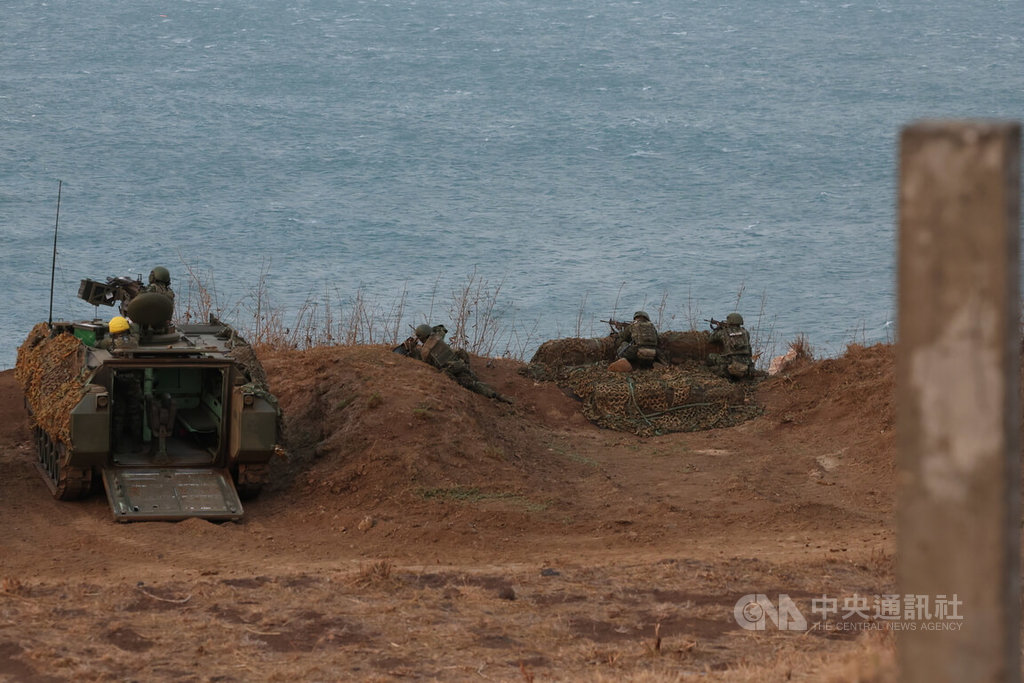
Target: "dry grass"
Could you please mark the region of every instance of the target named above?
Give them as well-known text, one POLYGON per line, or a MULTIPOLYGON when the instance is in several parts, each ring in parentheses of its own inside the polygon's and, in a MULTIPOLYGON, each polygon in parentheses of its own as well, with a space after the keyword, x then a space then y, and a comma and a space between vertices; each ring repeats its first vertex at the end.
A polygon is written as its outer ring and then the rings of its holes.
POLYGON ((789 349, 795 353, 795 360, 804 361, 810 361, 814 359, 814 351, 805 335, 799 334, 789 345, 789 349))
MULTIPOLYGON (((175 322, 183 323, 205 321, 212 315, 236 325, 240 333, 254 345, 280 350, 297 350, 334 345, 378 344, 395 345, 411 335, 416 323, 447 324, 450 344, 480 356, 526 360, 543 340, 539 338, 540 319, 528 324, 515 320, 514 307, 504 298, 505 277, 493 283, 475 269, 466 275, 465 282, 443 295, 439 280, 434 283, 426 311, 407 315, 408 291, 407 286, 389 303, 381 303, 361 287, 347 298, 340 291, 327 289, 318 295, 311 294, 289 318, 282 307, 275 304, 269 285, 270 261, 263 262, 256 285, 244 299, 228 306, 219 300, 214 275, 182 261, 186 274, 184 290, 179 296, 175 322)), ((655 325, 662 330, 674 329, 680 321, 689 329, 703 329, 702 311, 689 290, 680 314, 674 313, 669 294, 664 292, 652 308, 655 325)), ((766 314, 767 294, 761 293, 757 315, 746 316, 756 363, 766 366, 775 353, 774 320, 766 314)), ((631 319, 634 308, 620 312, 621 284, 609 313, 587 314, 588 295, 582 295, 569 336, 596 337, 608 334, 598 318, 631 319)), ((736 295, 735 310, 741 310, 746 288, 742 283, 736 295)), ((645 299, 635 308, 647 308, 649 302, 645 299)))

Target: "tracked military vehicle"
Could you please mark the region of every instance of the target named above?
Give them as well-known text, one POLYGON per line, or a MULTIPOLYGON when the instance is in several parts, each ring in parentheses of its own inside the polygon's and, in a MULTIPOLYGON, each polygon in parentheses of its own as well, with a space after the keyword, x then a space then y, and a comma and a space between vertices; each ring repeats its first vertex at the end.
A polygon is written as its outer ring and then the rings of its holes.
POLYGON ((88 496, 101 480, 116 520, 172 520, 194 517, 235 521, 244 515, 240 499, 255 496, 267 480, 269 464, 278 441, 278 410, 252 349, 232 328, 211 316, 208 323, 172 325, 173 295, 142 285, 141 279, 111 278, 104 282, 83 279, 78 297, 96 306, 120 304, 123 315, 109 321, 37 323, 18 351, 16 376, 23 388, 34 431, 37 466, 55 498, 69 500, 88 496))

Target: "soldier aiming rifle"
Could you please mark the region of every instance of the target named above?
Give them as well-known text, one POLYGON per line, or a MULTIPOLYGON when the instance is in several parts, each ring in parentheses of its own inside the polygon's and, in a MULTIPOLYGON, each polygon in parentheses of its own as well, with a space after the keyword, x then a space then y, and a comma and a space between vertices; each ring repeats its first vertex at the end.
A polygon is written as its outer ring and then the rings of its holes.
POLYGON ((396 353, 425 362, 443 372, 463 387, 489 398, 508 403, 513 403, 511 399, 499 393, 485 383, 479 380, 469 366, 469 355, 463 350, 454 350, 443 340, 448 330, 444 325, 431 326, 427 324, 421 324, 415 328, 414 335, 392 350, 396 353))
POLYGON ((658 361, 665 362, 658 347, 659 338, 657 330, 645 311, 636 311, 632 322, 616 321, 612 320, 604 321, 609 323, 613 330, 613 335, 617 336, 619 344, 616 358, 628 360, 631 368, 650 368, 658 361))
POLYGON ((720 343, 723 349, 722 353, 712 353, 708 355, 708 364, 712 366, 712 370, 720 376, 733 380, 737 380, 752 376, 754 372, 754 366, 749 333, 743 326, 744 321, 739 313, 734 312, 729 314, 724 322, 713 319, 707 320, 713 331, 709 337, 709 341, 720 343))

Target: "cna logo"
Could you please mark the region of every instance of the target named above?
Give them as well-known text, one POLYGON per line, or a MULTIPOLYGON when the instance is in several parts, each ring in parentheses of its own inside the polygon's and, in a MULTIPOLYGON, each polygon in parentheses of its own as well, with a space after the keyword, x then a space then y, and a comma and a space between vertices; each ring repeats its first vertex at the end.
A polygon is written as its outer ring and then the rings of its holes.
POLYGON ((807 621, 788 594, 779 594, 777 607, 765 594, 747 594, 740 598, 735 605, 733 613, 737 624, 745 630, 762 631, 766 629, 766 624, 769 620, 780 630, 807 631, 807 621))

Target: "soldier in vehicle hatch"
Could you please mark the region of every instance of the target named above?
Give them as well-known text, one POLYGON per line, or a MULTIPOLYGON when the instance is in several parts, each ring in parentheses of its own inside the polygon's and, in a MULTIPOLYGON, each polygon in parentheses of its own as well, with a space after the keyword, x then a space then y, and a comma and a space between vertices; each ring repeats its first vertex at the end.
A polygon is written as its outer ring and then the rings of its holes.
POLYGON ((708 341, 720 343, 723 349, 721 354, 712 353, 708 355, 708 363, 716 375, 733 380, 737 380, 752 376, 754 372, 754 366, 749 333, 743 326, 744 320, 738 312, 729 313, 724 322, 711 320, 713 330, 708 341))
POLYGON ((658 333, 656 328, 645 311, 637 311, 634 315, 633 322, 619 331, 618 336, 619 345, 617 354, 617 358, 625 358, 635 368, 651 368, 659 358, 658 345, 658 333))
POLYGON ((138 348, 137 339, 132 333, 131 326, 127 319, 122 316, 115 316, 108 322, 108 328, 109 334, 104 337, 97 345, 98 348, 110 351, 125 349, 138 348))
POLYGON ((415 333, 394 351, 429 364, 446 373, 460 385, 483 396, 507 403, 512 403, 511 399, 500 394, 487 384, 479 380, 470 368, 468 355, 463 351, 455 351, 443 340, 448 330, 442 325, 433 326, 422 324, 415 328, 415 333))
POLYGON ((149 284, 140 288, 137 294, 128 301, 126 311, 133 321, 139 323, 146 333, 164 334, 174 329, 172 323, 175 295, 170 286, 170 275, 168 269, 160 265, 151 270, 148 280, 149 284), (156 297, 156 301, 152 298, 146 298, 153 294, 160 294, 164 298, 156 297), (155 317, 161 314, 165 317, 161 319, 155 317))
POLYGON ((173 302, 175 295, 170 286, 170 275, 168 269, 159 265, 153 269, 149 275, 148 280, 149 284, 141 289, 141 292, 157 292, 169 297, 173 302))

